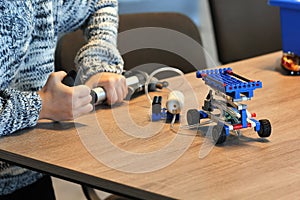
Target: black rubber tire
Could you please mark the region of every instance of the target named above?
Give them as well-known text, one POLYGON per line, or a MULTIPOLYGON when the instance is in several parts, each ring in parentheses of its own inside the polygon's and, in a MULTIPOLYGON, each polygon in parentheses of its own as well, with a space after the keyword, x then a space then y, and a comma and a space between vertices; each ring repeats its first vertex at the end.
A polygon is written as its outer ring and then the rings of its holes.
POLYGON ((269 120, 265 119, 261 119, 260 121, 259 119, 260 125, 260 130, 258 131, 258 135, 261 137, 269 137, 271 134, 271 124, 269 120))
POLYGON ((221 144, 225 142, 227 137, 226 134, 225 128, 223 126, 217 125, 213 127, 212 133, 212 137, 216 145, 217 144, 221 144))
POLYGON ((189 111, 188 109, 187 115, 187 119, 188 125, 192 125, 200 123, 200 114, 198 110, 196 109, 190 109, 189 111))

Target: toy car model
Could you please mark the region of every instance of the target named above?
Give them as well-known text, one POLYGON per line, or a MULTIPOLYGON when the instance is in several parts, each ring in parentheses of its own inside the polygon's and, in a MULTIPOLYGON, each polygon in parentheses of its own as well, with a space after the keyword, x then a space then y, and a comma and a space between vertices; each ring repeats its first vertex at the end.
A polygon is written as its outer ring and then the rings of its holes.
POLYGON ((262 119, 258 121, 255 119, 256 115, 255 113, 250 114, 247 110, 247 105, 242 103, 243 101, 250 100, 253 96, 255 89, 262 88, 262 82, 247 79, 233 72, 231 68, 221 68, 223 69, 201 70, 197 71, 196 76, 201 79, 211 88, 204 102, 202 109, 203 110, 191 109, 187 112, 187 120, 189 125, 199 124, 201 119, 210 119, 217 124, 212 128, 212 138, 216 144, 221 144, 225 142, 227 137, 230 133, 230 131, 237 131, 246 128, 253 127, 260 137, 269 137, 271 134, 271 122, 267 119, 262 119), (220 112, 215 113, 216 110, 220 112))

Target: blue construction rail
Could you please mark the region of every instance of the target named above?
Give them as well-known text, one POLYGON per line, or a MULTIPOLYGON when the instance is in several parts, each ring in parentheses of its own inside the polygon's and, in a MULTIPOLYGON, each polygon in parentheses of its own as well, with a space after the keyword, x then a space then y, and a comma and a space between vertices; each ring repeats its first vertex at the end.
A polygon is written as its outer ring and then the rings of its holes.
POLYGON ((239 75, 233 72, 231 68, 220 68, 222 69, 201 70, 197 71, 196 76, 203 79, 206 85, 210 86, 210 87, 223 93, 231 97, 236 100, 241 99, 241 95, 245 96, 249 98, 253 97, 253 91, 258 88, 262 88, 262 83, 263 82, 250 80, 239 75))

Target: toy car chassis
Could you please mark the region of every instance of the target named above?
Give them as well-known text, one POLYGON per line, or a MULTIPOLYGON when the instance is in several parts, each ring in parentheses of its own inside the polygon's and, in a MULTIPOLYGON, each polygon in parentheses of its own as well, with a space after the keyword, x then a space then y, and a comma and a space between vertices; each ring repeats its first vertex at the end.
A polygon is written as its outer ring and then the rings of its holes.
POLYGON ((212 128, 212 138, 216 144, 221 144, 225 142, 231 131, 238 131, 245 128, 253 127, 260 137, 269 137, 271 134, 271 125, 270 121, 266 119, 262 119, 258 121, 253 118, 257 115, 254 113, 250 114, 247 110, 247 105, 239 102, 250 100, 253 96, 253 92, 255 89, 262 88, 262 82, 247 79, 233 72, 231 68, 221 68, 223 69, 203 70, 196 71, 196 76, 204 81, 206 85, 210 86, 211 88, 205 100, 201 110, 193 109, 188 110, 187 115, 187 120, 189 125, 199 124, 201 119, 210 119, 217 124, 212 128), (218 114, 213 113, 216 109, 220 111, 218 114), (220 99, 215 98, 217 96, 222 98, 220 99))

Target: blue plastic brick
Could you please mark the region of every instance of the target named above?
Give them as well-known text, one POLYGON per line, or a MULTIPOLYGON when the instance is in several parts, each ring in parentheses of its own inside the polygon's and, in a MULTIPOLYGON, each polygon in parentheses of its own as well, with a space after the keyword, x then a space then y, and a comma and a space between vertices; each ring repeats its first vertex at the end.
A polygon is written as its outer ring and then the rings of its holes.
POLYGON ((247 123, 248 125, 247 120, 247 114, 245 109, 244 109, 240 111, 241 116, 241 120, 242 126, 243 128, 247 128, 247 123))
POLYGON ((239 79, 230 73, 233 70, 230 68, 224 68, 220 69, 206 70, 201 70, 197 71, 196 76, 203 79, 206 85, 208 85, 214 89, 219 91, 235 99, 239 99, 241 98, 241 94, 249 98, 253 97, 253 91, 258 88, 262 88, 262 82, 258 81, 253 81, 251 80, 247 81, 239 79))
POLYGON ((255 130, 256 132, 260 131, 260 122, 252 118, 249 120, 251 120, 256 123, 255 130))
POLYGON ((207 113, 201 110, 199 111, 200 115, 200 119, 204 119, 209 117, 207 113))

